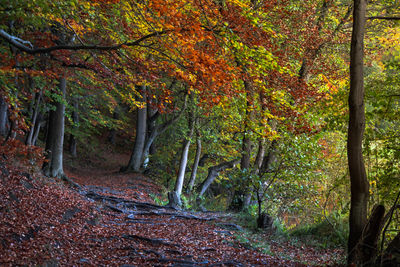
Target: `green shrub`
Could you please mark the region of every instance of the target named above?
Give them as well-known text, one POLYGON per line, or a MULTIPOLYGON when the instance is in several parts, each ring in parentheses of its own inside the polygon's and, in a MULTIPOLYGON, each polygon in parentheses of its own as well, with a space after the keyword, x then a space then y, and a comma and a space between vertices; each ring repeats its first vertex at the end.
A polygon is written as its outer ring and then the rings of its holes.
POLYGON ((290 235, 294 237, 299 237, 300 239, 315 240, 317 243, 314 245, 325 247, 336 247, 338 246, 345 247, 346 245, 348 233, 348 228, 347 219, 337 213, 334 213, 329 216, 316 223, 297 227, 290 232, 290 235))

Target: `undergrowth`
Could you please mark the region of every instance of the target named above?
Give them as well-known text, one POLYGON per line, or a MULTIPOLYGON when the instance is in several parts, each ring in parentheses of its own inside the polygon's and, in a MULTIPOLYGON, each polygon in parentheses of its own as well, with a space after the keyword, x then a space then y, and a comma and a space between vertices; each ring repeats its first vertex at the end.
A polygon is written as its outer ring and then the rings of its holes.
POLYGON ((346 245, 348 233, 348 228, 347 219, 340 215, 335 213, 327 217, 320 220, 320 221, 313 224, 299 226, 292 230, 290 234, 292 236, 303 240, 309 244, 319 247, 326 248, 345 247, 346 245))

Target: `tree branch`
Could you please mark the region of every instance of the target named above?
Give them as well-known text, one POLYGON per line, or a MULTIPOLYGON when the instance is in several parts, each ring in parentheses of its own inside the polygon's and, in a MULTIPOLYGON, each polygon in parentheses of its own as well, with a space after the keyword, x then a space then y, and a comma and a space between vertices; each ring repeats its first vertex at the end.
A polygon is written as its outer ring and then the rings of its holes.
POLYGON ((3 30, 0 30, 0 36, 13 46, 29 54, 40 54, 49 53, 53 51, 60 50, 102 50, 107 51, 112 50, 116 50, 120 49, 125 46, 138 46, 142 42, 147 39, 167 33, 169 31, 157 31, 146 35, 134 41, 130 42, 126 42, 119 44, 107 46, 97 45, 58 45, 50 47, 44 48, 34 48, 32 44, 28 41, 26 41, 18 37, 9 34, 3 30))
POLYGON ((400 20, 400 15, 399 17, 395 16, 374 16, 370 17, 367 17, 368 20, 373 20, 377 19, 386 20, 400 20))

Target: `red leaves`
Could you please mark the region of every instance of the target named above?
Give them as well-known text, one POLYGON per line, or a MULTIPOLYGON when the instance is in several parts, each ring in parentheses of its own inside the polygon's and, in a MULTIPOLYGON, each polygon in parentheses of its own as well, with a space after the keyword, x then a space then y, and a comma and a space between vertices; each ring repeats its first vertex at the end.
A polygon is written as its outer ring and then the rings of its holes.
POLYGON ((41 166, 45 160, 44 153, 43 149, 41 147, 33 146, 28 146, 23 143, 17 139, 11 139, 6 142, 0 139, 0 155, 4 158, 10 160, 8 161, 13 161, 17 159, 19 161, 27 166, 31 166, 35 164, 41 166))
MULTIPOLYGON (((93 203, 76 192, 56 182, 37 176, 33 179, 11 168, 6 168, 0 164, 0 207, 0 255, 6 255, 0 258, 0 265, 36 265, 52 262, 62 265, 112 265, 133 264, 141 266, 162 265, 177 263, 183 260, 195 262, 202 262, 206 265, 216 263, 228 265, 284 266, 305 266, 290 260, 283 260, 282 257, 294 258, 302 262, 309 261, 319 264, 329 263, 329 257, 308 247, 295 247, 288 244, 271 244, 271 250, 275 256, 267 255, 252 249, 247 249, 234 238, 233 233, 207 222, 191 219, 181 219, 166 215, 158 215, 134 214, 133 218, 142 223, 136 223, 124 214, 113 212, 102 207, 101 203, 93 203)), ((158 194, 161 189, 145 176, 130 174, 116 174, 116 169, 119 162, 127 160, 128 155, 113 154, 111 158, 108 150, 103 152, 112 160, 105 163, 98 154, 93 160, 95 164, 103 167, 89 166, 79 166, 67 174, 82 185, 90 185, 85 189, 98 190, 101 194, 132 200, 151 202, 149 193, 158 194)), ((328 252, 324 253, 330 256, 337 252, 328 252)))

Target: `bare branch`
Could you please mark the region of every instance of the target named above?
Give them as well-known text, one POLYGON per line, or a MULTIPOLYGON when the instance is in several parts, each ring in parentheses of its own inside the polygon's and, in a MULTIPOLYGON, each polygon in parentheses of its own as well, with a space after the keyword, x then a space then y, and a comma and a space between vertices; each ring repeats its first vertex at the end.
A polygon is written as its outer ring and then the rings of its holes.
POLYGON ((97 45, 83 45, 85 44, 77 45, 58 45, 50 47, 44 48, 33 48, 33 45, 28 41, 23 40, 15 36, 9 34, 3 30, 0 30, 0 36, 13 46, 29 54, 40 54, 49 53, 53 51, 60 50, 102 50, 106 51, 113 50, 117 50, 122 48, 125 46, 139 46, 141 42, 142 42, 149 38, 165 34, 169 31, 157 31, 146 35, 136 40, 131 42, 127 42, 119 44, 107 46, 97 45))

